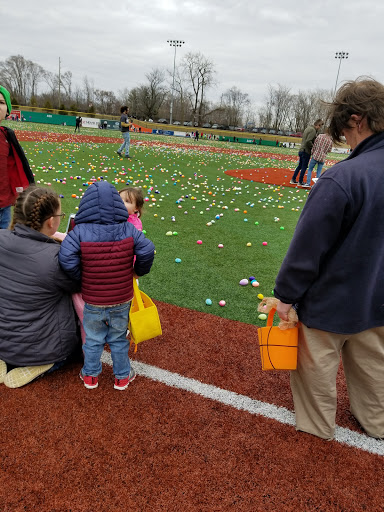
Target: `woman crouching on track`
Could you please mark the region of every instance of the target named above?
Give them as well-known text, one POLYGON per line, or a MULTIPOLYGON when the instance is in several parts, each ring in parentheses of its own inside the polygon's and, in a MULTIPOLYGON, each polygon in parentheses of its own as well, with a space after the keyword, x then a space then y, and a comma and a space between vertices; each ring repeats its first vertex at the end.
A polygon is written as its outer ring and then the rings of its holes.
POLYGON ((11 388, 18 388, 30 382, 41 375, 59 368, 80 344, 76 319, 72 304, 71 294, 78 291, 78 284, 69 278, 61 269, 58 262, 58 253, 61 245, 51 237, 57 231, 62 217, 60 199, 55 192, 32 185, 17 197, 11 227, 0 231, 0 382, 11 388))

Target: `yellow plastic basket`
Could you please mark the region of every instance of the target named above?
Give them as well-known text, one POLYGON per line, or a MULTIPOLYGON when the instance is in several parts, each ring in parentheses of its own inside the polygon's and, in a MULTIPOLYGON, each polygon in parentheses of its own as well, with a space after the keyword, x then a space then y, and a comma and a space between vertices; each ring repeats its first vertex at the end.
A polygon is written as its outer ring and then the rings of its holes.
POLYGON ((267 326, 258 329, 258 334, 262 366, 262 370, 296 370, 297 366, 298 329, 297 327, 290 329, 282 330, 278 327, 273 327, 273 319, 276 309, 272 309, 268 315, 267 326))
POLYGON ((133 285, 134 295, 131 304, 128 328, 130 332, 130 336, 131 342, 135 343, 135 353, 137 350, 137 344, 144 341, 151 339, 162 334, 162 329, 157 308, 149 296, 139 289, 135 278, 133 280, 133 285))

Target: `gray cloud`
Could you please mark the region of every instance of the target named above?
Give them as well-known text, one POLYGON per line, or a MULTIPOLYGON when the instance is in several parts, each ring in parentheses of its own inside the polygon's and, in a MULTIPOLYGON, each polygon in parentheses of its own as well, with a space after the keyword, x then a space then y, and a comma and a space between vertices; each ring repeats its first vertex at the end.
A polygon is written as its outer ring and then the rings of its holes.
POLYGON ((213 61, 217 72, 217 86, 207 94, 212 100, 234 85, 247 92, 255 103, 261 102, 269 84, 286 84, 294 91, 317 88, 334 88, 339 61, 333 57, 336 51, 349 51, 350 59, 342 62, 339 81, 367 74, 384 81, 384 74, 378 54, 383 46, 384 35, 381 24, 384 12, 384 4, 378 0, 367 0, 363 3, 354 0, 337 2, 326 0, 316 3, 305 0, 267 2, 263 0, 152 0, 109 2, 101 0, 68 0, 64 2, 53 2, 49 0, 19 0, 13 9, 0 7, 2 21, 2 44, 0 48, 0 60, 18 53, 40 64, 47 70, 57 72, 59 56, 63 71, 72 70, 74 82, 80 85, 86 74, 97 87, 117 92, 125 87, 131 88, 145 81, 145 74, 155 67, 173 69, 173 50, 167 43, 167 39, 183 39, 187 43, 177 51, 177 62, 189 51, 201 52, 213 61))

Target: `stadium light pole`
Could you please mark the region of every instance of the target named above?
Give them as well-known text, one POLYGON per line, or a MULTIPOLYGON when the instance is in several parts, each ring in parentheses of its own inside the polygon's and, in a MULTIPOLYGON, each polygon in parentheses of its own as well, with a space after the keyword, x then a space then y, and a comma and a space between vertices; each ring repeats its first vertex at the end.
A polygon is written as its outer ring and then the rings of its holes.
POLYGON ((336 81, 335 86, 334 94, 336 94, 337 85, 338 81, 341 64, 342 59, 348 59, 349 53, 343 52, 343 51, 341 52, 336 52, 335 55, 335 59, 339 59, 339 63, 336 81))
POLYGON ((173 120, 173 106, 174 92, 175 72, 176 52, 177 47, 181 47, 185 42, 186 41, 176 40, 167 40, 167 41, 171 47, 172 46, 175 48, 174 53, 173 77, 171 96, 170 113, 170 119, 169 124, 172 124, 173 120))

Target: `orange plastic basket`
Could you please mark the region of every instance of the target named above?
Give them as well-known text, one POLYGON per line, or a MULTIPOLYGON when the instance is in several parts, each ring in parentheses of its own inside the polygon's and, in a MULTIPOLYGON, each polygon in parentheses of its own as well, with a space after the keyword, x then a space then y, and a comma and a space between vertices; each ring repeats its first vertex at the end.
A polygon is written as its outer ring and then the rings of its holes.
POLYGON ((276 309, 272 309, 268 315, 267 326, 258 329, 258 333, 262 366, 262 370, 295 370, 297 366, 298 327, 285 330, 273 326, 273 319, 276 309))

